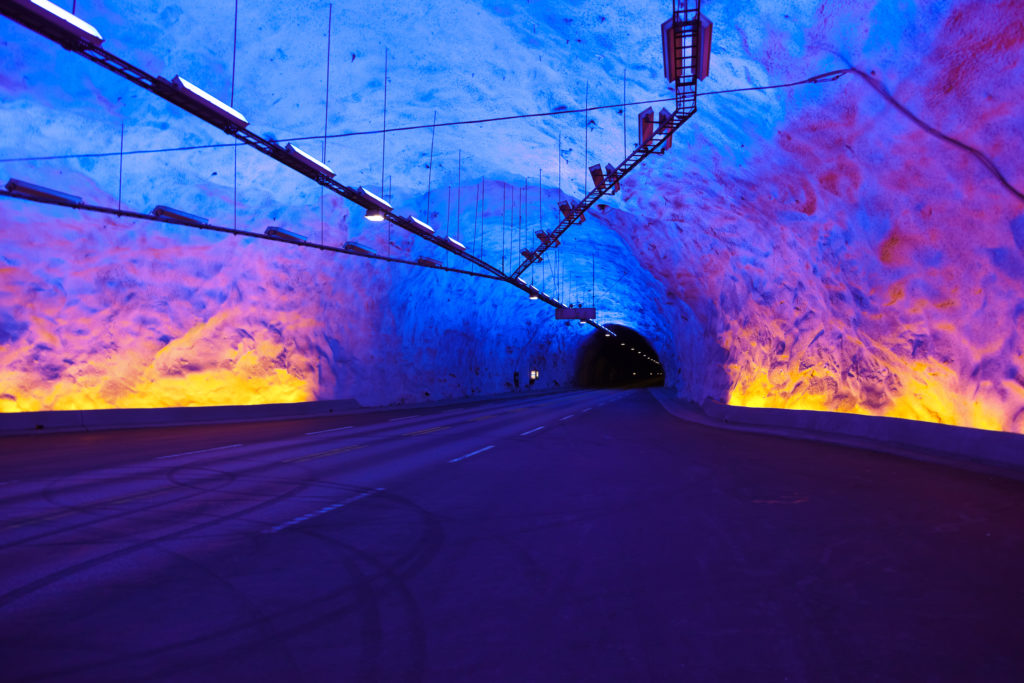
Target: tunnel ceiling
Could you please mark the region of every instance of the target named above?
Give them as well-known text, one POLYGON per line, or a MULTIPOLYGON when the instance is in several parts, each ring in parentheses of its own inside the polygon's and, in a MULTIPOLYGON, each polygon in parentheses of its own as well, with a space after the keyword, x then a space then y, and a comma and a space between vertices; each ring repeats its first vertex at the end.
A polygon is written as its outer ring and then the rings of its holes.
MULTIPOLYGON (((704 2, 703 11, 715 24, 710 78, 702 83, 697 116, 680 130, 669 153, 649 160, 528 278, 568 300, 597 304, 599 320, 642 330, 666 368, 666 381, 681 397, 746 405, 846 411, 1024 432, 1024 161, 1018 151, 1024 135, 1024 13, 1019 2, 890 2, 704 2), (790 83, 847 67, 857 69, 832 82, 714 95, 718 91, 790 83)), ((305 400, 350 397, 377 402, 506 390, 514 366, 547 363, 541 376, 565 385, 575 368, 556 369, 553 356, 576 357, 587 331, 557 326, 515 289, 471 279, 366 262, 1 199, 0 287, 9 303, 0 312, 0 410, 305 400)), ((104 33, 106 49, 157 74, 185 76, 249 116, 252 129, 277 139, 296 138, 319 158, 324 131, 328 11, 332 20, 327 131, 331 136, 380 130, 384 123, 384 70, 387 51, 387 128, 480 119, 621 103, 655 100, 672 94, 662 76, 658 27, 670 11, 669 3, 431 2, 397 8, 373 3, 239 2, 236 60, 231 59, 235 4, 80 0, 75 10, 104 33)), ((0 30, 8 66, 0 76, 0 174, 62 188, 96 203, 145 210, 164 203, 230 226, 287 225, 337 244, 352 239, 379 251, 439 257, 407 234, 390 234, 311 182, 246 149, 235 152, 219 132, 4 18, 0 30), (117 157, 124 125, 124 150, 191 149, 117 157)), ((514 260, 508 237, 555 225, 559 192, 581 196, 586 164, 623 159, 622 110, 613 107, 575 114, 389 133, 384 151, 379 133, 328 138, 325 158, 344 183, 379 189, 384 156, 384 189, 398 209, 425 215, 429 178, 431 222, 468 238, 494 262, 514 260)), ((627 107, 627 145, 635 145, 638 105, 627 107)))

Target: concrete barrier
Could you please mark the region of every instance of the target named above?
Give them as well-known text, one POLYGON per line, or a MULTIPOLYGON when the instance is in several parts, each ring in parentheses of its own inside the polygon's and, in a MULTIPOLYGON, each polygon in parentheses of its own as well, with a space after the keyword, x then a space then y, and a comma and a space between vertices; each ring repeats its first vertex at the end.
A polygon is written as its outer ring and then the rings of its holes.
POLYGON ((0 433, 8 435, 45 432, 91 431, 145 427, 224 423, 315 417, 354 412, 363 409, 354 399, 263 405, 92 410, 48 411, 0 414, 0 433))
POLYGON ((678 417, 708 425, 743 431, 864 448, 925 461, 942 463, 1024 480, 1024 435, 895 418, 817 411, 738 407, 707 399, 701 406, 676 399, 667 388, 652 391, 667 410, 678 417))

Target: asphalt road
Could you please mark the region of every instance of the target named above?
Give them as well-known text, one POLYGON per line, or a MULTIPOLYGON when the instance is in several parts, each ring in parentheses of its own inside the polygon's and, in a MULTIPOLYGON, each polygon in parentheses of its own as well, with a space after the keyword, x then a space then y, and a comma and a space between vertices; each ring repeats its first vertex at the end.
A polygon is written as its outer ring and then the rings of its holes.
POLYGON ((717 430, 672 418, 645 390, 576 392, 481 403, 286 422, 0 439, 0 681, 1022 681, 1024 672, 1024 483, 848 448, 717 430))

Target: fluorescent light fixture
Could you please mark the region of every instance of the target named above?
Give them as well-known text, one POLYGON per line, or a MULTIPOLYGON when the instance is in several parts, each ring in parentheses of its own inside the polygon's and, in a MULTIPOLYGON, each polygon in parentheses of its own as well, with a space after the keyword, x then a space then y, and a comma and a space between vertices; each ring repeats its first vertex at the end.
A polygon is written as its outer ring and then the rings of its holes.
POLYGON ((531 292, 529 295, 529 299, 532 300, 537 300, 539 299, 539 295, 535 292, 531 292))
POLYGON ((293 232, 280 227, 271 226, 266 229, 264 234, 275 239, 296 243, 304 243, 307 241, 305 236, 293 232))
POLYGON ((170 219, 171 221, 196 225, 204 225, 208 224, 208 219, 198 216, 163 205, 158 205, 152 211, 152 215, 159 218, 170 219))
POLYGON ((363 207, 367 209, 365 219, 375 222, 380 222, 385 220, 386 214, 392 211, 393 207, 386 201, 372 192, 362 187, 358 187, 358 193, 362 201, 358 201, 363 207))
POLYGON ((171 82, 178 92, 185 96, 188 100, 214 115, 218 119, 227 121, 240 128, 245 128, 249 122, 241 113, 180 76, 176 75, 171 82))
POLYGON ((423 266, 427 266, 437 268, 443 267, 440 261, 429 257, 421 256, 416 259, 416 263, 423 266))
POLYGON ((69 206, 78 206, 83 203, 81 197, 58 191, 11 178, 5 186, 7 190, 13 194, 27 198, 44 200, 48 202, 63 204, 69 206))
POLYGON ((343 246, 344 251, 354 254, 365 255, 375 255, 375 252, 370 248, 348 240, 343 246))
POLYGON ((285 150, 290 156, 308 169, 313 171, 319 175, 324 175, 332 179, 335 175, 331 168, 290 143, 287 143, 285 150))
POLYGON ((53 28, 82 40, 94 46, 99 46, 103 41, 102 37, 94 27, 67 11, 47 0, 11 0, 13 4, 26 10, 53 28))
POLYGON ((466 248, 465 245, 456 239, 450 236, 447 236, 446 239, 449 243, 457 249, 464 252, 466 248))
POLYGON ((428 234, 434 234, 434 229, 428 224, 422 221, 415 216, 410 216, 410 221, 415 224, 419 231, 428 234))
POLYGON ((369 202, 369 205, 362 203, 365 208, 377 208, 389 213, 393 209, 392 205, 372 192, 363 187, 359 187, 358 192, 363 198, 369 202))

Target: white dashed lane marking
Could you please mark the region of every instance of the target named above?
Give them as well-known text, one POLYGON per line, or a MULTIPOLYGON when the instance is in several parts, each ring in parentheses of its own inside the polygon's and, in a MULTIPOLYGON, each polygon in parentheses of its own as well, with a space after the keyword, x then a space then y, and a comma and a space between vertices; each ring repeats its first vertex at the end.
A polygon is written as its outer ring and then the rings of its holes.
POLYGON ((264 530, 263 533, 276 533, 282 530, 301 523, 366 498, 380 492, 386 490, 382 488, 378 488, 363 493, 345 500, 326 506, 316 511, 297 517, 282 524, 264 530))
POLYGON ((305 433, 305 435, 312 435, 333 432, 350 429, 353 427, 350 425, 336 428, 322 430, 305 433))
POLYGON ((161 456, 154 459, 164 459, 180 457, 182 456, 195 454, 206 453, 216 451, 240 447, 244 444, 235 444, 212 448, 193 451, 161 456))
POLYGON ((560 421, 564 421, 574 417, 574 414, 571 414, 561 418, 560 421))
POLYGON ((539 426, 541 427, 538 427, 520 434, 522 436, 524 436, 529 435, 538 431, 544 429, 544 426, 539 426))
POLYGON ((449 463, 456 463, 460 461, 492 449, 495 446, 491 445, 482 448, 465 455, 449 460, 449 463))

